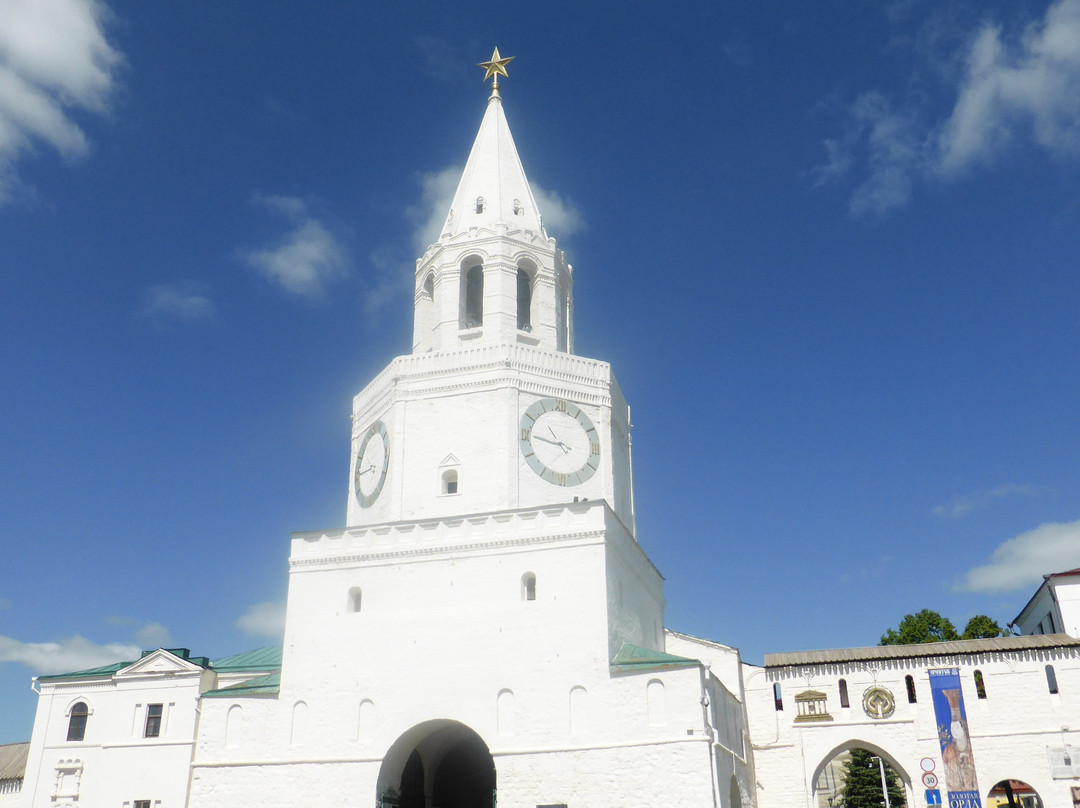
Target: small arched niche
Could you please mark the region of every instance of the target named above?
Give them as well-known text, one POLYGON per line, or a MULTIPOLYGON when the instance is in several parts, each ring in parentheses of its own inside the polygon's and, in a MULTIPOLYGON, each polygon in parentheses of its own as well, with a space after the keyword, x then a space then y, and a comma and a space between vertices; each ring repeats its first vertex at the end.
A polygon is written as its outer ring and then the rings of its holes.
POLYGON ((349 589, 347 601, 347 613, 357 613, 361 612, 362 604, 362 591, 360 587, 355 587, 355 586, 349 589))
POLYGON ((531 572, 527 572, 522 576, 521 583, 521 596, 523 601, 536 601, 537 591, 536 587, 537 583, 536 575, 531 572))

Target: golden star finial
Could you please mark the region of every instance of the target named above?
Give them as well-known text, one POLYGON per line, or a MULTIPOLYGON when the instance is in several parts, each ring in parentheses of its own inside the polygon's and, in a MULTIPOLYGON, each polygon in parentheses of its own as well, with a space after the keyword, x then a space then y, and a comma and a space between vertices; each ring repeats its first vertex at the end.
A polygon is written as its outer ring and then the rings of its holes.
POLYGON ((506 65, 516 57, 501 58, 497 47, 495 47, 490 61, 478 64, 478 66, 485 69, 484 82, 489 78, 493 78, 492 90, 495 90, 499 88, 498 77, 500 75, 507 77, 506 65))

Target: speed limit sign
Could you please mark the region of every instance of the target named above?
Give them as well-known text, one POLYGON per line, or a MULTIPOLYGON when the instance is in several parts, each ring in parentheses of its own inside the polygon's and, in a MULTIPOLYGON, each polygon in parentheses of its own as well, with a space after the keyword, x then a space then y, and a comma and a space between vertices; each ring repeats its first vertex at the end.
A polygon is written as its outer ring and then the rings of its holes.
POLYGON ((932 772, 925 772, 922 776, 923 785, 928 789, 934 789, 938 784, 938 777, 932 772))

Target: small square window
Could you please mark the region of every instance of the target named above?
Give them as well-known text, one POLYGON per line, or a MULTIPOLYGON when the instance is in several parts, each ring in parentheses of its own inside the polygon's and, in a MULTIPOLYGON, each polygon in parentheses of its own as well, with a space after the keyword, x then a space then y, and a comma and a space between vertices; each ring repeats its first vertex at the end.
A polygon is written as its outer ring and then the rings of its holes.
POLYGON ((161 725, 163 708, 163 704, 150 704, 147 708, 147 712, 144 737, 159 737, 161 733, 161 725))

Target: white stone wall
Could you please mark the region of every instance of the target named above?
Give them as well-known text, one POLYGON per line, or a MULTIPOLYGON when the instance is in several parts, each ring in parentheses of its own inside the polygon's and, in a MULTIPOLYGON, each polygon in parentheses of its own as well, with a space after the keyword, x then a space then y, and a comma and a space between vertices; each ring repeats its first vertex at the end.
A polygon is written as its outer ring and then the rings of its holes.
MULTIPOLYGON (((663 625, 662 579, 617 517, 599 500, 553 508, 502 512, 471 518, 390 525, 378 530, 351 529, 294 536, 281 688, 277 697, 204 698, 192 783, 192 806, 226 806, 240 797, 265 805, 290 804, 281 792, 322 796, 341 804, 371 805, 384 756, 402 736, 429 722, 455 722, 477 733, 491 751, 499 772, 499 806, 528 806, 567 799, 576 806, 646 806, 671 798, 689 805, 710 805, 716 781, 703 702, 708 692, 700 666, 612 674, 609 667, 612 638, 631 624, 663 625), (522 575, 536 576, 536 600, 523 599, 522 575), (360 612, 351 611, 350 591, 362 590, 360 612), (610 588, 621 583, 625 594, 621 610, 610 588)), ((646 647, 659 648, 653 628, 646 647)))
POLYGON ((1054 588, 1061 620, 1058 630, 1080 639, 1080 574, 1062 579, 1055 584, 1054 588))
POLYGON ((565 801, 574 806, 652 806, 671 799, 686 805, 711 806, 713 789, 709 743, 702 717, 700 668, 611 676, 606 672, 573 677, 544 668, 485 672, 482 665, 445 660, 428 668, 426 687, 413 691, 411 683, 380 682, 372 691, 374 707, 366 727, 358 727, 358 700, 311 692, 308 697, 307 730, 298 733, 294 719, 295 696, 204 699, 200 737, 193 768, 191 806, 296 805, 296 798, 342 805, 372 805, 383 757, 405 732, 436 717, 466 725, 480 734, 492 753, 498 774, 499 806, 530 808, 540 803, 565 801), (507 722, 499 704, 499 692, 513 682, 513 721, 507 722), (583 686, 587 694, 577 716, 571 716, 570 689, 583 686), (659 685, 660 695, 649 700, 649 688, 659 685))
POLYGON ((959 668, 979 786, 984 796, 998 781, 1009 778, 1025 781, 1037 790, 1047 807, 1070 805, 1069 787, 1080 785, 1080 779, 1052 780, 1047 749, 1067 744, 1080 745, 1080 653, 1073 648, 811 665, 774 669, 745 666, 744 680, 761 808, 811 806, 815 779, 826 762, 843 749, 861 745, 888 759, 904 781, 909 805, 923 805, 920 759, 934 759, 945 797, 944 775, 927 670, 937 668, 959 668), (826 692, 829 721, 796 723, 796 694, 810 690, 826 692), (888 718, 874 719, 862 707, 863 693, 873 685, 887 688, 895 698, 895 713, 888 718), (1060 692, 1056 695, 1049 694, 1044 666, 1054 664, 1060 692), (974 670, 983 672, 987 699, 978 699, 974 682, 974 670), (847 680, 850 706, 840 707, 838 680, 847 680), (784 709, 776 712, 773 700, 773 682, 781 684, 784 709), (909 704, 905 676, 913 676, 917 701, 909 704))

